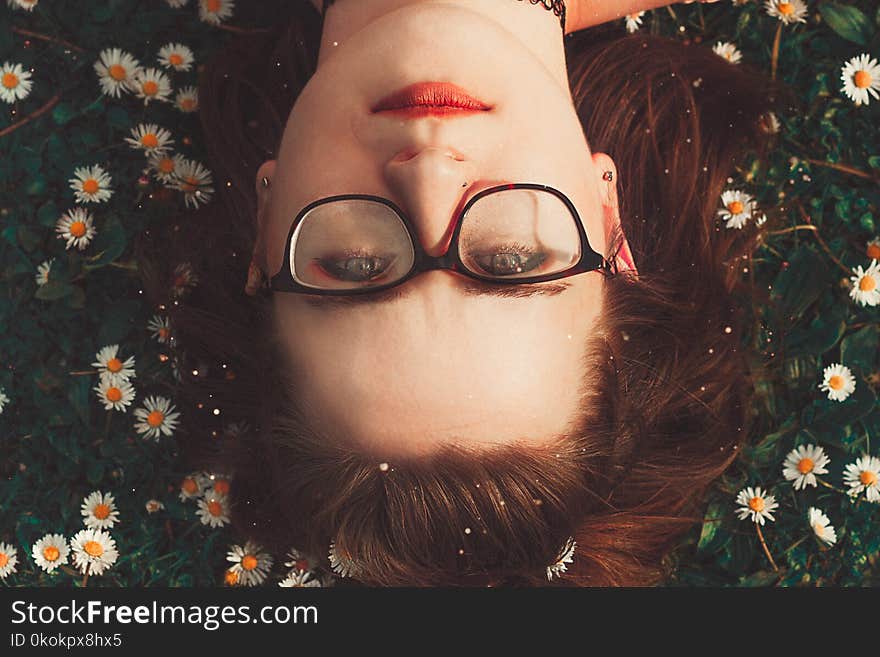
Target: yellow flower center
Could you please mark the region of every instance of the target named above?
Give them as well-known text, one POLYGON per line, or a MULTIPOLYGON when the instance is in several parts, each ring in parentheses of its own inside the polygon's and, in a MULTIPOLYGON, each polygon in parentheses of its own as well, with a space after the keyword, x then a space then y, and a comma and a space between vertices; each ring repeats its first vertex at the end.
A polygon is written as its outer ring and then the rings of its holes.
POLYGON ((8 564, 9 558, 7 554, 0 552, 0 568, 4 567, 8 564))
POLYGON ((120 359, 115 357, 107 361, 107 369, 110 371, 115 373, 120 371, 124 367, 120 359))
POLYGON ((212 516, 219 517, 222 515, 223 509, 221 503, 215 500, 211 500, 213 501, 208 502, 207 507, 208 511, 212 516))
POLYGON ((198 486, 194 479, 190 478, 185 478, 182 483, 181 488, 188 494, 194 494, 198 491, 198 486))
POLYGON ((84 551, 93 557, 101 557, 104 551, 103 546, 99 542, 95 541, 87 541, 83 546, 84 551))
POLYGON ((814 522, 813 527, 814 531, 817 536, 821 537, 823 536, 825 532, 825 528, 818 522, 814 522))
POLYGON ((181 106, 184 110, 191 111, 195 106, 195 100, 189 97, 186 97, 181 100, 181 106))
POLYGON ((206 5, 208 11, 214 13, 219 12, 221 4, 219 0, 207 0, 206 5))
POLYGON ((152 427, 157 427, 162 424, 164 419, 164 414, 158 410, 154 410, 150 412, 147 418, 147 423, 152 427))
POLYGON ((199 180, 192 176, 184 178, 184 183, 182 186, 186 192, 192 192, 196 190, 199 184, 199 180))
POLYGON ((254 570, 258 566, 258 562, 257 558, 253 555, 248 554, 243 557, 241 561, 241 567, 245 570, 250 571, 254 570))
POLYGON ((780 2, 778 6, 779 12, 783 15, 788 16, 794 13, 795 10, 793 4, 788 2, 780 2))
POLYGON ((874 485, 877 481, 877 474, 874 472, 865 470, 860 473, 859 481, 865 486, 870 486, 874 485))
POLYGON ((299 559, 295 561, 294 565, 296 569, 303 570, 309 570, 309 565, 308 560, 303 558, 304 559, 299 559))
POLYGON ((870 87, 872 83, 872 76, 867 71, 863 70, 859 70, 854 74, 853 79, 855 86, 859 88, 864 89, 870 87))
POLYGON ((876 286, 876 282, 874 278, 869 275, 864 275, 859 282, 859 289, 864 292, 869 292, 874 290, 876 286))
POLYGON ((164 158, 160 160, 158 166, 159 170, 165 173, 172 173, 174 170, 174 163, 173 159, 169 158, 164 158))
POLYGON ((53 562, 57 560, 60 556, 60 552, 57 547, 53 546, 48 546, 43 549, 43 557, 46 561, 53 562))
POLYGON ((93 514, 97 519, 102 520, 106 519, 110 514, 111 510, 108 504, 101 503, 101 504, 96 505, 93 511, 93 514))
POLYGON ((157 82, 150 80, 143 82, 142 89, 145 95, 152 96, 157 94, 159 88, 157 82))
POLYGON ((109 72, 110 77, 117 81, 121 81, 127 78, 127 71, 122 65, 118 64, 114 64, 109 67, 108 73, 109 72))
POLYGON ((86 224, 82 221, 75 221, 69 226, 69 231, 73 236, 78 238, 84 236, 86 232, 86 224))
POLYGON ((222 495, 226 495, 229 493, 230 487, 228 480, 222 479, 217 479, 214 484, 214 489, 218 494, 222 495))
POLYGON ((728 206, 729 211, 733 214, 739 214, 743 212, 744 208, 744 204, 740 201, 732 201, 728 206))
POLYGON ((150 148, 154 148, 158 146, 159 142, 158 138, 155 134, 151 133, 147 133, 142 137, 141 142, 145 147, 150 148))
POLYGON ((805 474, 811 472, 814 467, 814 462, 810 458, 804 457, 799 461, 797 465, 797 469, 801 474, 805 474))
POLYGON ((750 499, 748 503, 749 508, 754 511, 759 512, 763 511, 765 507, 765 503, 762 497, 755 496, 750 499))
POLYGON ((866 253, 867 257, 871 259, 880 259, 880 243, 872 243, 867 246, 866 253))
POLYGON ((183 62, 183 58, 179 53, 174 53, 169 56, 169 61, 172 65, 177 66, 181 65, 183 62))
POLYGON ((230 586, 233 586, 237 584, 239 579, 238 575, 235 571, 229 570, 225 574, 224 579, 225 583, 230 586))
POLYGON ((99 186, 97 180, 90 178, 83 182, 82 187, 83 187, 83 191, 89 194, 94 194, 98 192, 99 186))
POLYGON ((120 389, 116 387, 110 387, 107 391, 106 396, 107 400, 112 402, 116 402, 120 401, 122 397, 122 393, 120 389))
POLYGON ((838 375, 834 375, 830 377, 828 384, 830 388, 834 390, 838 390, 842 389, 844 385, 844 381, 842 376, 838 375))
POLYGON ((19 83, 19 79, 13 72, 8 72, 3 75, 2 82, 3 86, 9 89, 17 87, 19 83))
POLYGON ((162 327, 158 330, 158 334, 161 339, 166 340, 167 340, 170 334, 170 330, 167 328, 162 327))

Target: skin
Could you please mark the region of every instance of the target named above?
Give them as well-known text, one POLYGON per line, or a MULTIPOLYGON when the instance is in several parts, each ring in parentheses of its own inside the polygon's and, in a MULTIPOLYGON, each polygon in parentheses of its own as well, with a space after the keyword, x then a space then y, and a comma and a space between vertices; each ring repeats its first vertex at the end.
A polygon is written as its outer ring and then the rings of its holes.
MULTIPOLYGON (((474 2, 470 0, 340 0, 327 11, 317 71, 306 85, 288 118, 277 159, 265 162, 256 173, 258 236, 254 259, 271 277, 281 269, 286 240, 293 216, 307 203, 333 194, 362 193, 384 196, 408 213, 428 254, 437 256, 447 248, 456 211, 478 190, 504 181, 544 183, 563 191, 576 205, 593 249, 604 255, 612 229, 619 223, 615 184, 602 180, 603 171, 617 171, 609 155, 590 152, 568 88, 562 33, 556 15, 526 2, 474 2), (454 82, 494 107, 491 111, 452 118, 402 118, 369 112, 374 102, 403 86, 425 80, 454 82), (268 191, 258 183, 265 176, 272 181, 268 191)), ((404 298, 341 307, 317 305, 316 296, 288 293, 273 293, 276 328, 299 381, 299 394, 310 421, 378 456, 428 454, 447 443, 483 448, 506 443, 543 444, 572 427, 580 405, 585 375, 583 353, 603 300, 603 276, 596 271, 528 287, 537 293, 520 299, 466 293, 475 282, 451 271, 429 271, 400 285, 404 298)), ((590 25, 589 16, 619 15, 624 2, 613 1, 618 10, 601 11, 601 3, 569 5, 574 27, 590 25)), ((617 267, 628 270, 632 257, 626 243, 617 267)))

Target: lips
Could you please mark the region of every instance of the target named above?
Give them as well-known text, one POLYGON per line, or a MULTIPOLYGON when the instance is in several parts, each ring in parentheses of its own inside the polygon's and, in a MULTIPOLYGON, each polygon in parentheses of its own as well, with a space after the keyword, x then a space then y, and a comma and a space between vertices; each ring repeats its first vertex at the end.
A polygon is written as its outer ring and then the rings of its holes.
POLYGON ((433 115, 446 116, 486 111, 492 108, 490 105, 472 96, 463 89, 451 83, 443 82, 420 82, 403 88, 382 99, 370 110, 375 113, 382 112, 391 112, 398 115, 417 116, 433 115))

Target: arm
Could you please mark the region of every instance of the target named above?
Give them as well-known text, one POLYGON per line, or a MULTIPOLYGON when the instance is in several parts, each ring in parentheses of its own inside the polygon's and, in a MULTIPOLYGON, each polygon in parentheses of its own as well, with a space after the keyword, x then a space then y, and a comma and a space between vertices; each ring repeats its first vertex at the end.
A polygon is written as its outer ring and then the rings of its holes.
MULTIPOLYGON (((591 27, 595 25, 622 18, 628 14, 654 9, 676 3, 669 0, 568 0, 566 4, 566 34, 591 27)), ((715 2, 718 0, 698 0, 702 2, 715 2)))

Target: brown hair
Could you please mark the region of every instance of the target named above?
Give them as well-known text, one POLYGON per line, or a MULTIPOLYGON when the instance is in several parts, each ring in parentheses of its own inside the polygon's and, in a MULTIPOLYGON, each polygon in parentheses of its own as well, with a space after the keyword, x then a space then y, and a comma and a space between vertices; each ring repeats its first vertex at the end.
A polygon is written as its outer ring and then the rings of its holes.
MULTIPOLYGON (((278 551, 293 546, 325 556, 329 539, 356 555, 363 568, 358 580, 373 584, 540 584, 570 533, 578 545, 561 583, 579 585, 647 585, 663 579, 662 557, 699 516, 704 489, 727 468, 748 433, 749 377, 736 302, 742 278, 740 258, 755 246, 749 232, 720 228, 716 216, 719 199, 738 157, 767 143, 759 121, 783 91, 757 72, 730 64, 709 50, 654 36, 593 29, 566 39, 572 95, 592 151, 608 152, 617 164, 621 221, 639 271, 637 279, 624 274, 606 280, 605 306, 586 351, 584 405, 579 427, 545 449, 510 447, 476 453, 450 448, 430 458, 381 465, 330 437, 332 431, 305 421, 294 391, 301 384, 272 331, 271 302, 242 293, 255 236, 255 173, 264 160, 274 158, 293 101, 316 68, 321 18, 306 2, 284 2, 266 19, 270 32, 236 38, 207 64, 199 79, 200 119, 218 194, 213 203, 146 232, 138 247, 144 285, 154 302, 168 308, 182 378, 174 397, 184 410, 181 443, 193 465, 234 472, 233 519, 245 534, 278 551), (181 261, 191 262, 201 282, 178 303, 168 297, 173 268, 181 261), (247 421, 252 431, 238 437, 223 434, 230 419, 247 421)), ((615 253, 621 242, 618 231, 605 255, 615 253)))

